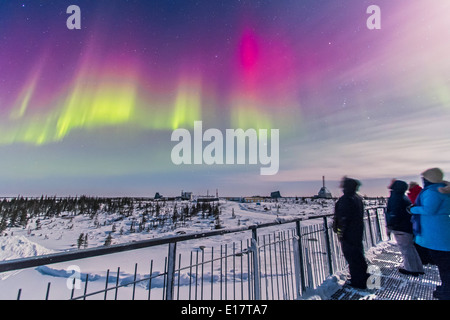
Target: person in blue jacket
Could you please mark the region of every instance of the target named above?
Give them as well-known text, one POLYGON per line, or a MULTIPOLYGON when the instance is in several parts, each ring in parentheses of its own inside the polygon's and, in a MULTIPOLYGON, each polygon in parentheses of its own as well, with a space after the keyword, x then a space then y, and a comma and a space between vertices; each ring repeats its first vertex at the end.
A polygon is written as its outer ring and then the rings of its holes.
POLYGON ((434 297, 443 300, 450 300, 450 193, 446 193, 446 184, 443 179, 444 175, 441 169, 437 168, 431 168, 422 173, 424 188, 417 198, 416 203, 410 210, 411 214, 420 216, 420 230, 416 230, 415 239, 416 243, 428 250, 433 261, 437 265, 442 283, 434 292, 434 297))
POLYGON ((424 271, 421 259, 414 246, 413 231, 411 220, 411 215, 407 210, 410 205, 411 207, 411 202, 405 194, 408 189, 408 184, 404 181, 394 179, 390 187, 391 195, 388 200, 386 214, 386 221, 389 232, 393 234, 403 257, 403 267, 398 269, 400 273, 410 275, 417 276, 424 273, 424 271))

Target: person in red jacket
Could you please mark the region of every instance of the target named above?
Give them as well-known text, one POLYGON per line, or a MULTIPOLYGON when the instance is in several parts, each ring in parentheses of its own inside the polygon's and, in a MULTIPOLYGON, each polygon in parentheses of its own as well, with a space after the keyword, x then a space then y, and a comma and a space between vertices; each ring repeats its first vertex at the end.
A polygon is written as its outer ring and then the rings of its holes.
POLYGON ((422 187, 415 182, 410 182, 409 185, 409 187, 407 195, 410 200, 412 204, 415 204, 417 197, 422 190, 422 187))
MULTIPOLYGON (((422 190, 423 188, 416 182, 410 182, 409 184, 409 188, 407 194, 408 197, 413 205, 414 205, 418 196, 422 190)), ((428 264, 434 264, 429 253, 427 249, 424 248, 417 244, 414 239, 414 246, 416 250, 419 255, 423 265, 428 264)))

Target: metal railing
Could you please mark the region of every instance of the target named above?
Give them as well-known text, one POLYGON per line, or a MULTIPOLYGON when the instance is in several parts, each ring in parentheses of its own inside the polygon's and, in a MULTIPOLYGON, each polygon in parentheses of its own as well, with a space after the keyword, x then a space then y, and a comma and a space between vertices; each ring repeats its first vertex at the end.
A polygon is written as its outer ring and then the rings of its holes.
MULTIPOLYGON (((299 218, 238 228, 217 230, 203 233, 190 234, 110 246, 0 262, 0 272, 30 268, 36 268, 40 273, 49 274, 59 273, 67 287, 63 291, 69 293, 66 297, 49 282, 43 290, 42 299, 112 299, 205 300, 277 300, 296 299, 302 296, 307 288, 316 288, 330 275, 347 267, 337 236, 331 229, 332 215, 317 215, 306 218, 299 218), (75 268, 61 276, 61 272, 56 272, 47 265, 120 253, 146 248, 160 248, 167 245, 165 257, 161 257, 160 249, 156 255, 147 266, 138 268, 138 262, 134 266, 134 272, 128 273, 120 269, 107 271, 103 281, 103 276, 83 273, 75 268), (198 239, 217 237, 231 234, 236 239, 229 243, 220 241, 220 246, 196 246, 186 249, 186 242, 198 239)), ((380 242, 388 239, 384 224, 384 206, 365 209, 365 218, 364 246, 366 250, 380 242)), ((18 299, 27 299, 23 295, 24 291, 21 287, 16 294, 10 293, 18 299)))

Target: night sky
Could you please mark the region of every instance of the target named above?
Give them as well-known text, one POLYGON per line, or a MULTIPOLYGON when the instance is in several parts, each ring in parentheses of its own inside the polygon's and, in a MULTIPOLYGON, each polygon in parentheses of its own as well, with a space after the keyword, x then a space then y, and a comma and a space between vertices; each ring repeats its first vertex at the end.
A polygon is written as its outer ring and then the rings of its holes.
POLYGON ((152 196, 157 192, 167 195, 178 195, 182 189, 198 194, 213 193, 217 187, 221 195, 268 195, 271 191, 280 190, 282 195, 313 196, 320 188, 322 175, 326 176, 332 193, 338 195, 338 180, 345 175, 361 179, 361 194, 388 195, 387 185, 392 178, 419 181, 419 173, 430 167, 440 167, 450 175, 450 2, 446 0, 379 0, 375 1, 353 0, 146 0, 32 1, 0 0, 0 196, 48 195, 152 196), (172 148, 171 133, 178 128, 192 129, 195 120, 203 121, 203 128, 280 129, 280 171, 274 176, 260 176, 260 165, 174 165, 170 157, 172 148), (78 5, 81 9, 81 30, 69 30, 66 25, 68 5, 78 5), (369 30, 366 25, 368 5, 381 7, 381 30, 369 30))

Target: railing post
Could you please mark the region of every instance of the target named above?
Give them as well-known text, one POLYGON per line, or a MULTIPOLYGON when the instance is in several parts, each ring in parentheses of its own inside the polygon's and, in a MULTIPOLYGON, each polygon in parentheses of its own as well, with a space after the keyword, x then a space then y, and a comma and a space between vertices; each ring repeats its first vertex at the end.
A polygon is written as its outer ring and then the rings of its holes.
MULTIPOLYGON (((383 240, 381 229, 380 221, 378 211, 379 207, 375 208, 376 218, 377 236, 378 234, 380 241, 384 241, 383 240)), ((378 238, 377 241, 378 243, 378 238)))
POLYGON ((296 261, 296 265, 297 263, 299 267, 299 274, 301 286, 301 290, 302 294, 306 289, 305 276, 304 262, 303 255, 303 250, 301 232, 301 221, 299 220, 297 221, 296 222, 296 230, 298 238, 297 244, 298 250, 298 260, 296 261))
POLYGON ((326 242, 326 247, 328 260, 329 274, 332 275, 334 271, 333 272, 332 257, 331 246, 329 233, 328 230, 328 221, 326 215, 324 218, 323 216, 324 224, 324 230, 326 242))
POLYGON ((170 244, 169 242, 168 259, 167 279, 166 288, 166 300, 173 300, 174 296, 174 285, 176 258, 176 242, 171 242, 170 244))
POLYGON ((301 281, 302 277, 301 275, 302 273, 300 269, 301 261, 299 257, 300 246, 299 248, 298 243, 298 236, 294 235, 293 240, 293 249, 294 261, 295 279, 297 298, 301 297, 303 291, 302 290, 301 281))
POLYGON ((252 239, 256 241, 256 243, 258 242, 257 235, 257 228, 256 226, 252 226, 252 239))
POLYGON ((259 250, 258 245, 256 240, 252 238, 251 243, 251 247, 250 249, 253 254, 253 264, 254 274, 253 272, 254 298, 256 300, 261 300, 261 293, 260 276, 259 255, 259 250))
POLYGON ((372 225, 370 215, 370 209, 366 209, 365 212, 366 210, 368 220, 370 236, 371 238, 372 247, 376 246, 375 245, 373 235, 372 225))
POLYGON ((312 268, 311 262, 309 256, 310 256, 309 252, 309 248, 306 248, 305 253, 306 263, 308 279, 308 283, 307 288, 314 288, 314 282, 312 268))

